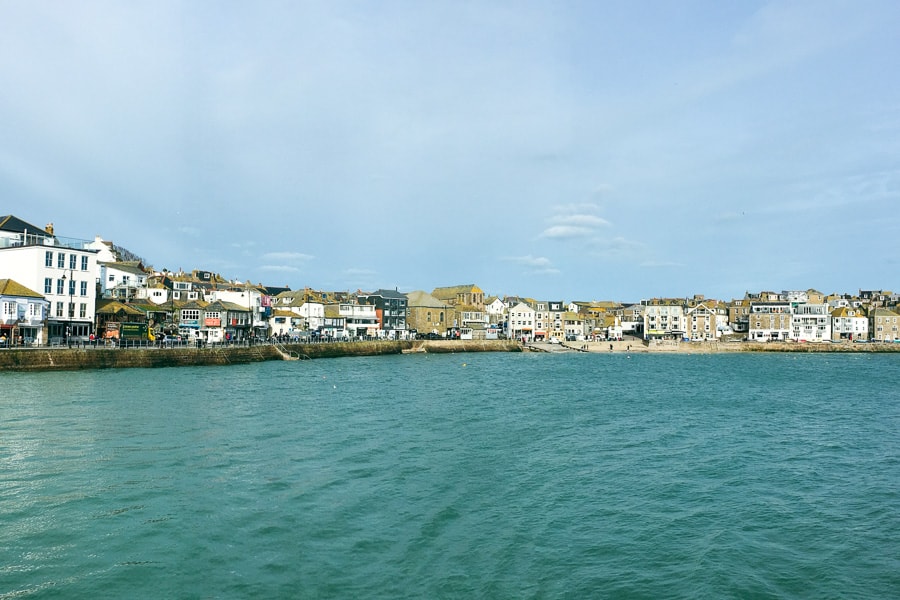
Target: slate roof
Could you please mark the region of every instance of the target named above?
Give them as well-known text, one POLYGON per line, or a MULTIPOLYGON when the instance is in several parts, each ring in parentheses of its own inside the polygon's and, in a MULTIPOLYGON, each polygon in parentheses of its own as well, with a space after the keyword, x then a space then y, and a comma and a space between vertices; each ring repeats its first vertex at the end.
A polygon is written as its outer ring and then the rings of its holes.
POLYGON ((48 235, 44 228, 35 226, 12 215, 8 215, 4 216, 0 216, 0 230, 18 233, 23 233, 27 230, 30 233, 35 233, 48 235))
POLYGON ((424 291, 414 291, 406 294, 408 308, 414 308, 425 307, 446 309, 450 308, 449 305, 430 294, 424 291))
POLYGON ((360 294, 365 297, 372 296, 379 296, 383 298, 394 299, 407 299, 407 295, 406 295, 395 290, 380 289, 373 292, 366 294, 360 294))

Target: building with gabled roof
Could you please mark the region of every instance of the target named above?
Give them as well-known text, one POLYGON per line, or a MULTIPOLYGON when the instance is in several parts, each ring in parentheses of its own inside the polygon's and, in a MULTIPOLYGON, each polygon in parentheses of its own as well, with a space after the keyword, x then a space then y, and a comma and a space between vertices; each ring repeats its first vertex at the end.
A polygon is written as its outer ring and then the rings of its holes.
POLYGON ((361 304, 369 304, 375 306, 376 315, 382 335, 392 339, 405 339, 407 332, 407 296, 395 290, 380 289, 373 292, 357 294, 357 301, 361 304))
POLYGON ((833 341, 849 340, 847 341, 868 340, 869 334, 869 319, 862 309, 848 305, 832 309, 830 314, 831 320, 831 332, 833 341))
POLYGON ((435 288, 431 293, 434 297, 452 306, 462 305, 471 306, 483 311, 484 307, 484 292, 477 286, 472 284, 461 285, 435 288))
POLYGON ((0 346, 8 346, 41 344, 45 338, 44 330, 49 303, 41 294, 11 279, 0 279, 0 337, 3 341, 0 346))
POLYGON ((452 326, 453 314, 453 308, 447 303, 424 291, 418 290, 406 294, 407 300, 407 326, 410 331, 414 331, 419 335, 431 334, 445 336, 449 327, 452 326))

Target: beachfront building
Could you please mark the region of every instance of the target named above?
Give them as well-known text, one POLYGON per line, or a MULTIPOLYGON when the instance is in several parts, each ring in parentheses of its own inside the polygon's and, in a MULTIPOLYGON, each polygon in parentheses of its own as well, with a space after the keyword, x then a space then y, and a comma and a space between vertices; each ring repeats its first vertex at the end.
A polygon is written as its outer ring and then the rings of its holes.
POLYGON ((565 339, 568 341, 584 341, 585 337, 585 321, 584 316, 574 311, 568 311, 563 314, 565 339))
POLYGON ((251 311, 248 307, 222 300, 216 300, 204 306, 201 312, 201 321, 199 329, 199 339, 209 343, 219 343, 241 341, 249 339, 251 331, 251 311))
POLYGON ((96 291, 99 274, 95 250, 85 250, 85 240, 62 238, 55 235, 51 226, 44 230, 9 216, 0 218, 3 229, 0 238, 0 277, 13 280, 22 285, 41 294, 50 303, 47 318, 47 343, 55 344, 86 340, 94 331, 96 291))
POLYGON ((897 312, 884 308, 876 308, 870 311, 869 320, 869 325, 873 342, 891 342, 900 341, 900 316, 897 312))
POLYGON ((325 328, 325 301, 329 297, 327 293, 318 292, 307 289, 294 291, 290 290, 283 291, 277 294, 272 301, 273 309, 288 310, 303 318, 306 330, 322 332, 325 328))
POLYGON ((859 340, 863 341, 868 340, 868 319, 862 310, 848 305, 845 305, 831 310, 831 322, 832 340, 837 341, 846 340, 850 341, 859 340))
POLYGON ((548 338, 557 339, 561 341, 565 340, 565 322, 566 304, 562 301, 548 301, 547 326, 548 338))
POLYGON ((508 337, 512 339, 520 339, 524 341, 533 341, 536 324, 536 310, 524 302, 520 302, 511 308, 508 313, 508 337))
POLYGON ((220 301, 240 307, 246 311, 248 322, 245 326, 236 326, 232 333, 237 341, 247 338, 261 339, 267 337, 269 330, 268 320, 272 310, 272 299, 265 293, 265 289, 254 285, 249 282, 243 283, 235 281, 224 287, 218 287, 207 292, 204 297, 204 301, 211 302, 220 301))
POLYGON ((806 303, 797 304, 792 306, 791 325, 791 339, 800 342, 818 342, 831 339, 831 317, 828 305, 823 303, 806 303))
POLYGON ((341 314, 341 304, 329 304, 324 306, 323 321, 322 327, 320 331, 321 338, 327 340, 338 340, 343 341, 347 340, 352 333, 347 329, 347 318, 341 314))
POLYGON ((644 339, 682 339, 686 333, 686 325, 684 301, 680 299, 654 299, 644 302, 643 328, 644 334, 644 339))
POLYGON ((200 330, 203 322, 202 316, 207 303, 201 300, 192 300, 182 304, 175 312, 179 334, 185 339, 191 341, 197 341, 201 339, 201 335, 200 330))
POLYGON ((419 335, 437 335, 443 337, 447 334, 448 324, 452 324, 452 307, 424 291, 418 290, 406 294, 407 300, 407 326, 410 331, 415 331, 419 335))
POLYGON ((745 297, 744 299, 733 299, 727 306, 727 313, 728 323, 732 331, 736 334, 741 334, 746 335, 749 331, 750 307, 751 301, 745 297))
POLYGON ((396 290, 380 289, 367 294, 357 294, 358 303, 371 305, 375 307, 376 318, 378 322, 381 335, 389 339, 405 339, 407 335, 407 298, 405 294, 400 293, 396 290))
POLYGON ((687 309, 685 316, 686 328, 686 336, 692 341, 709 341, 717 339, 719 335, 718 315, 716 309, 702 302, 687 309))
POLYGON ((10 347, 37 344, 41 344, 44 338, 44 328, 49 302, 39 293, 11 279, 0 279, 0 347, 10 347))
POLYGON ((351 337, 375 337, 379 335, 379 326, 374 305, 363 305, 352 303, 340 303, 335 305, 326 305, 326 309, 330 306, 332 307, 337 306, 337 311, 336 318, 343 318, 346 334, 351 337))
POLYGON ((434 288, 431 295, 443 302, 453 307, 462 306, 470 306, 480 311, 484 311, 484 292, 477 286, 473 284, 434 288))
POLYGON ((777 341, 789 339, 792 325, 791 303, 786 301, 760 301, 751 303, 750 307, 748 337, 749 341, 777 341))
POLYGON ((141 291, 146 289, 148 282, 148 275, 140 262, 99 262, 101 295, 105 299, 115 299, 126 302, 136 300, 142 295, 141 291))
POLYGON ((485 313, 489 324, 502 324, 506 321, 507 305, 498 297, 494 296, 485 299, 485 313))
POLYGON ((294 338, 300 335, 300 333, 306 331, 306 319, 289 310, 283 309, 274 309, 267 320, 268 331, 273 336, 294 338))

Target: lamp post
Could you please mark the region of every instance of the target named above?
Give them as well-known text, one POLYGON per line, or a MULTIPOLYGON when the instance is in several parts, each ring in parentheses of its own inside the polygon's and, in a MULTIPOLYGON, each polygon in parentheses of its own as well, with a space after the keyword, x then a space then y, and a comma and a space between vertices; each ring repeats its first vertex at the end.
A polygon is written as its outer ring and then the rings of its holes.
POLYGON ((64 339, 67 346, 70 346, 70 337, 72 332, 72 328, 74 316, 74 288, 75 284, 73 271, 69 268, 69 275, 68 279, 64 273, 62 279, 64 286, 68 285, 69 299, 68 305, 64 314, 67 314, 68 319, 63 321, 65 325, 64 331, 64 339))

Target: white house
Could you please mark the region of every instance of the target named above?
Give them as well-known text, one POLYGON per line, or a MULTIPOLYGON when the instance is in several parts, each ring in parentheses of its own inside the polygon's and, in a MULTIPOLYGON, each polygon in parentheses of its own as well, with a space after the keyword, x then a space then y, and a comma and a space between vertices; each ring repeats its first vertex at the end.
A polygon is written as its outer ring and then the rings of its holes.
POLYGON ((534 339, 535 326, 536 320, 536 310, 524 302, 520 302, 508 310, 508 336, 512 339, 522 339, 526 341, 530 341, 534 339))
POLYGON ((494 297, 486 300, 485 306, 485 310, 489 323, 502 323, 506 320, 507 309, 506 304, 498 297, 494 297))
POLYGON ((869 322, 868 318, 862 309, 853 308, 849 306, 842 306, 831 311, 831 321, 832 341, 849 340, 868 340, 869 334, 868 326, 869 322))
POLYGON ((139 263, 133 262, 98 262, 100 273, 101 294, 103 298, 114 298, 125 301, 136 299, 143 295, 140 291, 146 289, 148 282, 148 275, 141 267, 139 263))
POLYGON ((44 339, 44 333, 43 329, 49 303, 41 294, 22 285, 12 279, 0 279, 0 339, 3 347, 10 347, 20 345, 42 344, 44 339))

